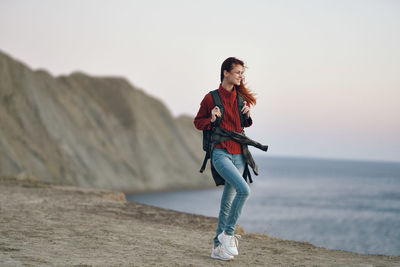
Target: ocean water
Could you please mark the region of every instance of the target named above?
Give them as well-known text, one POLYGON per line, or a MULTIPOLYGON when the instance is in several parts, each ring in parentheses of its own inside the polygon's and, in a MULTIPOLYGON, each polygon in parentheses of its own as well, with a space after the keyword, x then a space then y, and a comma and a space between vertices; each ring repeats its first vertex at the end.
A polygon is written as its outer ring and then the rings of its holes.
MULTIPOLYGON (((386 162, 336 160, 274 157, 260 156, 254 158, 259 166, 260 176, 254 176, 254 183, 250 185, 251 191, 250 197, 246 203, 238 222, 248 232, 267 233, 268 235, 291 240, 306 241, 318 246, 367 254, 400 255, 400 163, 386 162)), ((160 207, 204 215, 217 217, 222 193, 222 186, 215 189, 128 195, 126 199, 160 207)))

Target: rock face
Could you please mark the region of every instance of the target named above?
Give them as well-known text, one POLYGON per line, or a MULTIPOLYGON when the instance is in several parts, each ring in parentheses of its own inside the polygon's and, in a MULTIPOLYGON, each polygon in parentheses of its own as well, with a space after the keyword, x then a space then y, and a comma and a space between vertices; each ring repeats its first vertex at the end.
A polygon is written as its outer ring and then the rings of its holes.
POLYGON ((212 187, 213 181, 209 174, 198 173, 204 155, 201 149, 201 132, 194 128, 191 117, 185 115, 175 119, 162 102, 135 88, 124 79, 112 77, 91 77, 82 73, 74 73, 68 76, 52 77, 48 72, 41 70, 34 71, 0 51, 0 176, 22 173, 39 177, 47 181, 86 187, 94 187, 119 190, 129 192, 186 188, 212 187))

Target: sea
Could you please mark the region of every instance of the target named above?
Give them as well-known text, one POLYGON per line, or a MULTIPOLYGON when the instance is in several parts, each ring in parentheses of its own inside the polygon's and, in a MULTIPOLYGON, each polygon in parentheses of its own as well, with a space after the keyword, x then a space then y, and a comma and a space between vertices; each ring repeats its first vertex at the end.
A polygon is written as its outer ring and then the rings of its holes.
MULTIPOLYGON (((400 255, 400 162, 388 162, 279 157, 263 156, 254 156, 259 168, 259 176, 253 176, 254 182, 250 184, 251 194, 244 207, 241 215, 237 223, 244 227, 245 232, 265 233, 271 236, 283 239, 309 242, 317 246, 366 254, 400 255)), ((212 189, 139 194, 127 195, 127 200, 180 211, 217 217, 223 187, 216 187, 212 189)))

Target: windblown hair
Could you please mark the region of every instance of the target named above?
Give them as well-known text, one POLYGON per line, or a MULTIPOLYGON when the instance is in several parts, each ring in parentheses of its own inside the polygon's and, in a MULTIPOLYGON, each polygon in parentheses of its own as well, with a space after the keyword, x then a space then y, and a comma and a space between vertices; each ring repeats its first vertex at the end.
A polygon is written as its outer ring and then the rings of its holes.
MULTIPOLYGON (((229 72, 233 69, 234 65, 238 64, 246 68, 243 61, 234 57, 229 57, 222 63, 221 68, 220 78, 221 82, 223 81, 224 77, 224 70, 228 71, 229 72)), ((247 88, 246 87, 242 79, 240 84, 237 88, 237 86, 234 87, 238 90, 237 91, 248 104, 255 105, 256 103, 256 99, 253 93, 247 88)))

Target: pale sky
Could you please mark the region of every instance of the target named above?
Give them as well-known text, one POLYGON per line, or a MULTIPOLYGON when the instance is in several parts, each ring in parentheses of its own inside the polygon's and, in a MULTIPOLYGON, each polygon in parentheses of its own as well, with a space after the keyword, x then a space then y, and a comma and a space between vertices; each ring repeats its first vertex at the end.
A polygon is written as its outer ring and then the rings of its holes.
POLYGON ((90 75, 124 76, 135 86, 164 101, 174 116, 182 114, 195 115, 205 94, 219 86, 220 67, 223 60, 231 56, 240 57, 247 65, 246 76, 247 86, 257 94, 257 105, 251 109, 254 125, 247 129, 247 135, 270 146, 269 155, 400 161, 400 1, 366 0, 263 1, 259 0, 235 1, 194 1, 186 0, 156 1, 46 0, 40 1, 0 0, 0 49, 34 69, 42 68, 54 75, 69 74, 74 71, 82 71, 90 75))

